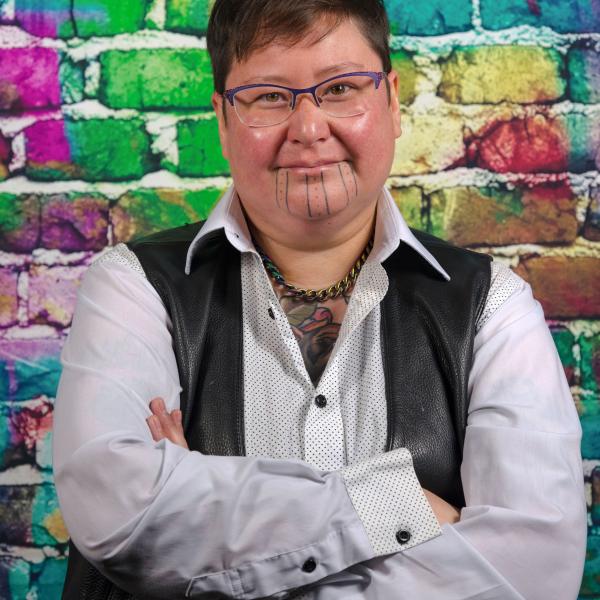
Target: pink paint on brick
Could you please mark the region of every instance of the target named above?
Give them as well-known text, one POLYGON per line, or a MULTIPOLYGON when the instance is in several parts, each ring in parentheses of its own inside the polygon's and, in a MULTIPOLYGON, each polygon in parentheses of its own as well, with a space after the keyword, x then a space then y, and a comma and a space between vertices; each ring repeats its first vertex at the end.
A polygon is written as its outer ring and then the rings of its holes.
POLYGON ((59 60, 57 50, 49 48, 34 47, 30 48, 0 49, 0 111, 20 111, 25 109, 59 107, 61 102, 61 96, 59 74, 59 60))
POLYGON ((15 14, 16 20, 23 29, 29 33, 38 37, 45 37, 54 38, 58 37, 59 29, 60 25, 70 20, 70 15, 68 11, 52 10, 53 11, 31 10, 16 10, 15 14))
POLYGON ((63 120, 49 120, 38 122, 26 129, 26 150, 27 158, 30 163, 41 164, 54 163, 58 162, 63 163, 70 163, 71 157, 70 146, 66 134, 65 125, 63 120))

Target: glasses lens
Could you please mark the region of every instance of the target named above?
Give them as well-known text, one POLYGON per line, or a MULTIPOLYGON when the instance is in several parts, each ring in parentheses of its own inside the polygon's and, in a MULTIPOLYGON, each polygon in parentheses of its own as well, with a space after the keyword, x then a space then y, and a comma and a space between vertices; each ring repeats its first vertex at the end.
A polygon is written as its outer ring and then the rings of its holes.
POLYGON ((291 112, 292 100, 292 94, 287 90, 275 87, 267 86, 259 86, 248 89, 238 91, 234 97, 234 104, 236 111, 242 122, 249 126, 257 127, 273 125, 277 124, 285 120, 291 112))
POLYGON ((322 109, 330 115, 338 117, 345 117, 356 116, 367 112, 373 100, 376 89, 374 80, 370 76, 358 75, 350 75, 337 78, 327 82, 317 88, 316 94, 322 109))

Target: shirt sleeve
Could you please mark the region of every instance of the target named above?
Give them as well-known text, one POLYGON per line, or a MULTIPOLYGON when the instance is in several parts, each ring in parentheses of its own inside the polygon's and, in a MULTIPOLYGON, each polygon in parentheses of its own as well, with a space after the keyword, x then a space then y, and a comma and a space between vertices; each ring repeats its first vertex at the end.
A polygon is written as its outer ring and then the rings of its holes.
POLYGON ((443 534, 405 552, 375 558, 346 570, 355 582, 334 576, 298 598, 314 600, 394 598, 400 589, 404 600, 439 598, 441 589, 445 600, 576 600, 579 591, 585 557, 587 521, 580 449, 581 427, 562 367, 540 305, 533 297, 529 285, 506 268, 496 269, 497 280, 503 283, 491 291, 482 325, 475 339, 474 361, 470 377, 470 400, 461 474, 466 503, 456 524, 442 526, 443 534))
POLYGON ((386 552, 405 550, 439 533, 439 528, 415 477, 409 453, 403 448, 342 471, 321 471, 300 460, 211 456, 182 448, 165 439, 154 443, 145 419, 150 415, 149 401, 162 395, 169 411, 179 407, 180 384, 170 333, 171 323, 161 299, 140 270, 131 267, 122 248, 108 260, 97 261, 86 273, 80 289, 72 326, 61 355, 63 368, 54 411, 53 470, 61 511, 74 544, 89 561, 124 590, 144 598, 185 598, 216 591, 230 598, 248 599, 265 597, 310 584, 386 552), (384 522, 390 531, 381 532, 381 521, 369 519, 364 500, 371 494, 386 506, 403 507, 396 497, 408 480, 413 508, 425 519, 409 541, 396 535, 408 517, 399 513, 384 522))

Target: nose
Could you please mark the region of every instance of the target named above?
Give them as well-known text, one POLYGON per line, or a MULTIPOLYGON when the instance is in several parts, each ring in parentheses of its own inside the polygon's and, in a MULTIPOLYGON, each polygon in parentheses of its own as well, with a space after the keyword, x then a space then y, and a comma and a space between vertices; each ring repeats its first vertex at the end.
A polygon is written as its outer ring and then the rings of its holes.
POLYGON ((316 105, 314 100, 310 94, 302 94, 297 99, 295 109, 288 121, 287 139, 291 142, 300 143, 307 146, 311 146, 317 142, 326 140, 331 135, 328 115, 316 105))

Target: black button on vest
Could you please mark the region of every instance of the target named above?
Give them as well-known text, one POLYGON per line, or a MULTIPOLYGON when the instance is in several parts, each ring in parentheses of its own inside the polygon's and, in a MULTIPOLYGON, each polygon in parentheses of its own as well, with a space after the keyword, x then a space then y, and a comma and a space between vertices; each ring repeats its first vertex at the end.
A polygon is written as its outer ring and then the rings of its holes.
POLYGON ((316 396, 315 400, 315 404, 320 408, 324 408, 326 406, 327 402, 325 396, 320 394, 316 396))

